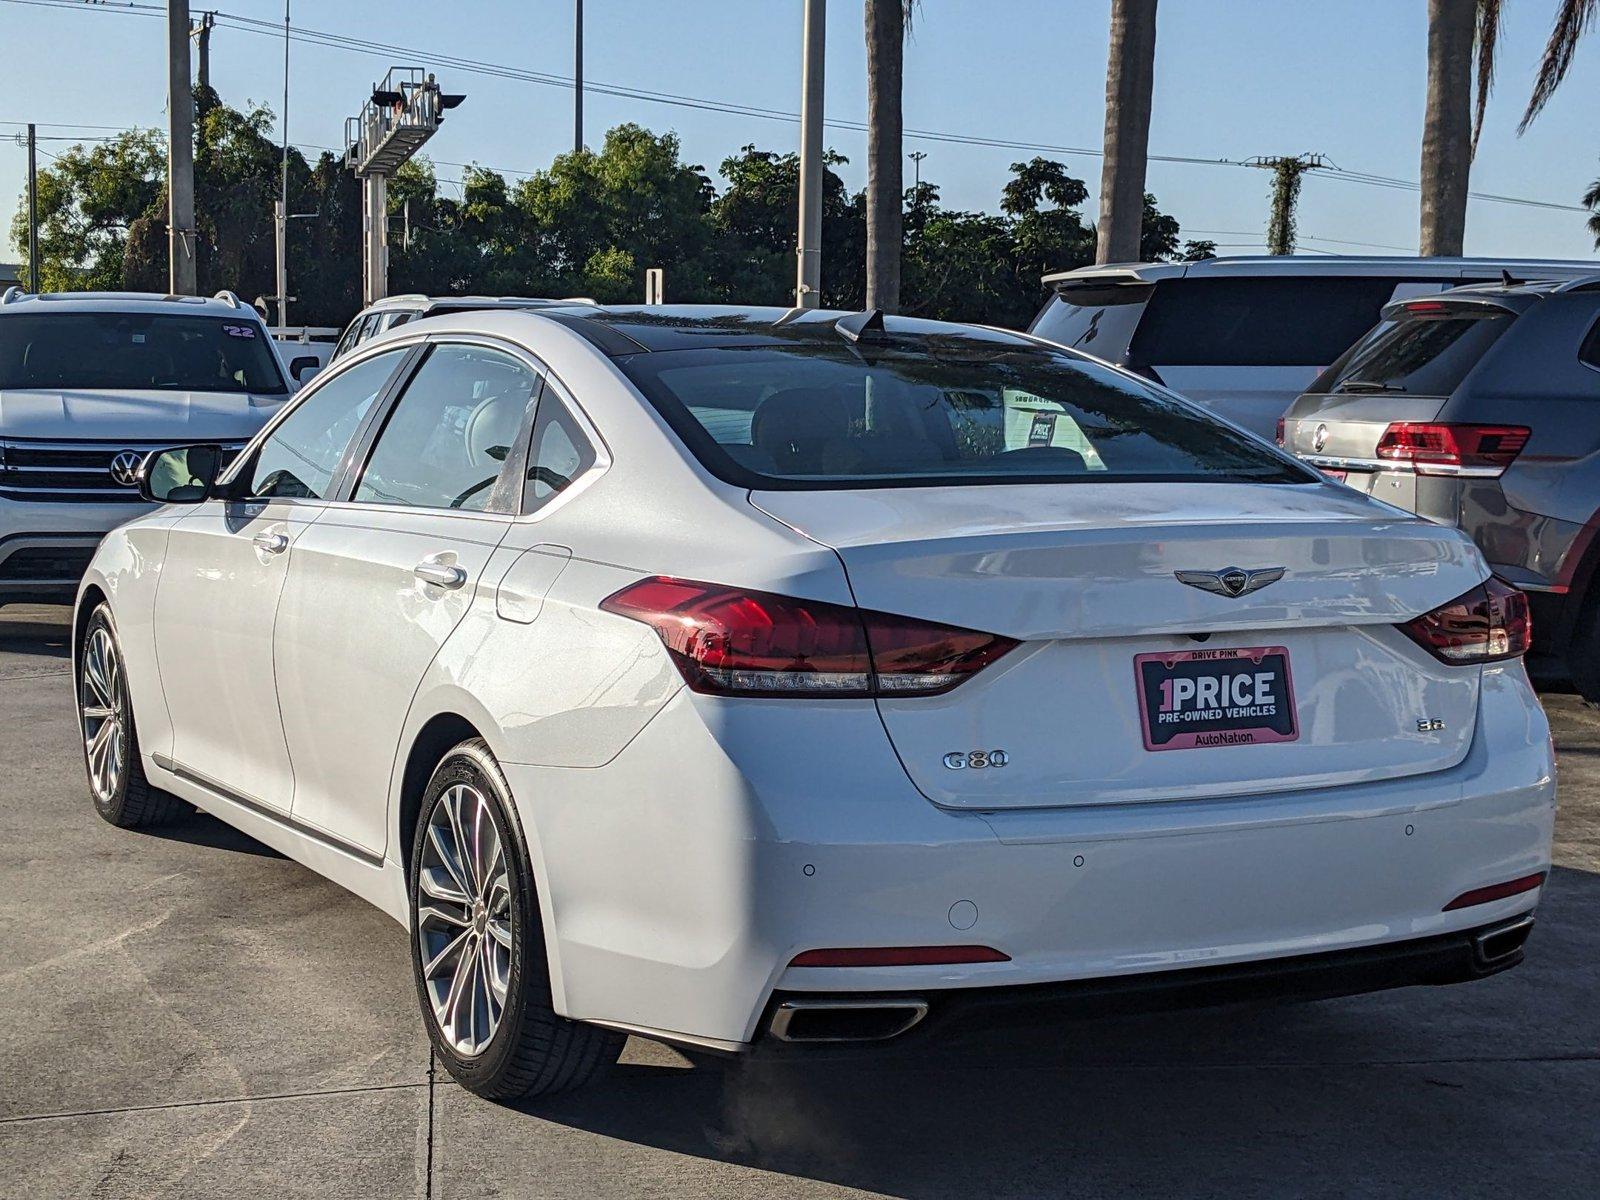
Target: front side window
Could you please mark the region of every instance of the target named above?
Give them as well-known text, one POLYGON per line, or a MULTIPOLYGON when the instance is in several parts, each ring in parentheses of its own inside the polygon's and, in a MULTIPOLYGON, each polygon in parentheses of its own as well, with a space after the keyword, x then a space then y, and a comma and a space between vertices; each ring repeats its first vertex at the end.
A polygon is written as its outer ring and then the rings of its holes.
POLYGON ((815 343, 790 346, 656 352, 617 361, 713 474, 741 486, 799 488, 1028 482, 1200 480, 1307 482, 1312 477, 1267 446, 1101 364, 1064 354, 1028 349, 897 346, 857 354, 847 347, 815 343))
POLYGON ((250 496, 327 499, 343 454, 405 353, 404 348, 380 353, 329 378, 297 404, 263 442, 250 469, 250 496))
POLYGON ((435 346, 399 400, 377 440, 353 499, 363 502, 481 511, 488 506, 495 484, 510 453, 540 376, 509 354, 476 346, 444 344, 435 346))
POLYGON ((263 327, 256 319, 119 312, 13 313, 0 318, 0 389, 196 391, 282 395, 289 391, 263 327))

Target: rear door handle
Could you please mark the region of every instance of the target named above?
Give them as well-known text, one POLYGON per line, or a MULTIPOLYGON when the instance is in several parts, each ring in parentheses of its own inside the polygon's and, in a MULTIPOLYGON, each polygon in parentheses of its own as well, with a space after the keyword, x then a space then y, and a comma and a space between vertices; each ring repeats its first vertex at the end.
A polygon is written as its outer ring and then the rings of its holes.
POLYGON ((270 554, 281 554, 289 548, 289 538, 282 531, 256 534, 252 540, 255 547, 262 552, 270 554))
POLYGON ((414 568, 414 574, 425 582, 449 589, 457 589, 463 586, 467 579, 467 573, 462 567, 429 559, 418 563, 414 568))

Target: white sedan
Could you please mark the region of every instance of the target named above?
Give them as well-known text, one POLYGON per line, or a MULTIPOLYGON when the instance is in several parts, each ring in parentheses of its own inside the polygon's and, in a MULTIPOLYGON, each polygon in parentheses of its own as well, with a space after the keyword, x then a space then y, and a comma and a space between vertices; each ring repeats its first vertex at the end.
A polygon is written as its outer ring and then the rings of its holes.
POLYGON ((309 386, 229 464, 215 446, 180 447, 148 458, 142 487, 167 506, 119 528, 100 546, 79 596, 73 646, 90 790, 103 818, 129 828, 195 804, 375 903, 408 928, 421 1011, 441 1061, 463 1085, 494 1098, 559 1089, 597 1075, 630 1032, 701 1050, 805 1052, 808 1043, 925 1037, 1005 1008, 1050 1021, 1085 1012, 1474 980, 1519 963, 1549 862, 1556 785, 1547 725, 1524 670, 1528 609, 1463 536, 1358 495, 1137 377, 1021 334, 864 314, 738 309, 570 307, 425 319, 368 342, 309 386))

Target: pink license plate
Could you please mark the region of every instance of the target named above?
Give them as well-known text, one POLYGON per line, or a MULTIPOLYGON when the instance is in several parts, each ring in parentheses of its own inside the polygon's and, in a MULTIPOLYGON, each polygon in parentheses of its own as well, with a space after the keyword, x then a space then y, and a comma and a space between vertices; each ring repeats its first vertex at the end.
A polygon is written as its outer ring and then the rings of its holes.
POLYGON ((1137 655, 1134 661, 1144 744, 1151 751, 1287 742, 1297 740, 1298 729, 1287 648, 1277 647, 1205 649, 1137 655))

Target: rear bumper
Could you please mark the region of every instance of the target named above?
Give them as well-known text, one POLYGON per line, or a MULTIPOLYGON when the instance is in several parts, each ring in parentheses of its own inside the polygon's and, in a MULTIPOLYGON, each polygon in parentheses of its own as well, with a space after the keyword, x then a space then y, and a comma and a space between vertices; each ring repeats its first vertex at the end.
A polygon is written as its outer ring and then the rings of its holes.
POLYGON ((1471 933, 1532 911, 1538 891, 1447 913, 1443 907, 1464 891, 1548 869, 1556 787, 1548 726, 1519 663, 1484 670, 1476 737, 1466 760, 1450 770, 1373 784, 1211 801, 1181 801, 983 814, 942 810, 914 791, 867 703, 716 702, 681 693, 605 767, 577 770, 505 764, 540 875, 557 1011, 680 1041, 738 1049, 762 1038, 774 999, 914 995, 928 999, 930 1033, 950 996, 1025 999, 1164 992, 1169 977, 1188 984, 1214 972, 1225 993, 1256 977, 1288 995, 1297 979, 1317 995, 1476 977, 1459 956, 1471 933), (999 949, 1010 961, 915 967, 789 967, 796 954, 818 948, 977 945, 999 949))
POLYGON ((0 499, 0 603, 26 601, 49 603, 71 603, 94 550, 108 531, 151 510, 149 504, 121 502, 23 503, 0 499))
MULTIPOLYGON (((1535 918, 1527 915, 1449 934, 1316 954, 1124 976, 1028 985, 894 993, 881 992, 829 995, 828 1002, 881 1006, 924 1015, 892 1038, 897 1046, 996 1029, 1044 1027, 1066 1021, 1157 1012, 1247 1002, 1281 1002, 1326 999, 1410 986, 1455 984, 1489 977, 1520 965, 1535 918)), ((761 1045, 807 1046, 797 1023, 782 1021, 780 1012, 817 1001, 815 992, 775 992, 758 1032, 761 1045)))

